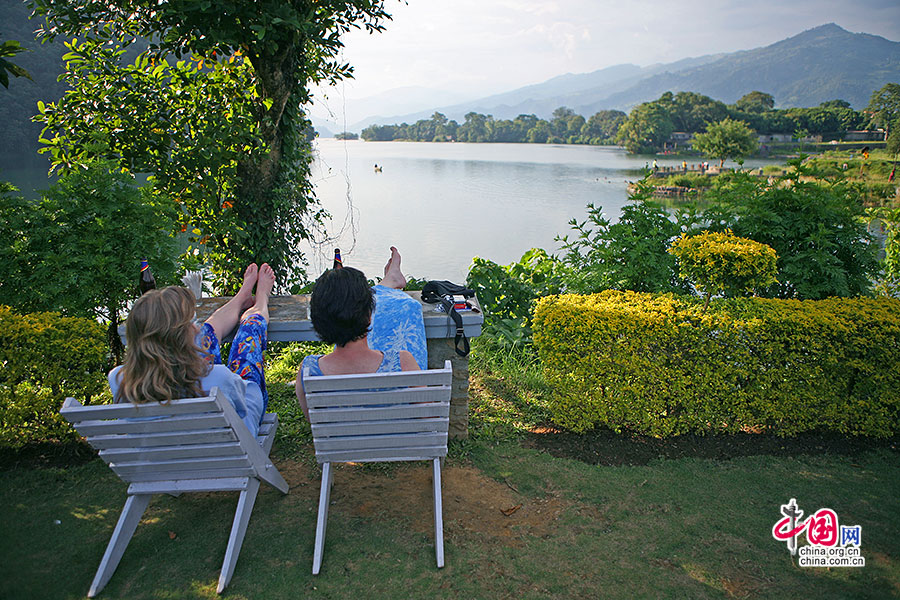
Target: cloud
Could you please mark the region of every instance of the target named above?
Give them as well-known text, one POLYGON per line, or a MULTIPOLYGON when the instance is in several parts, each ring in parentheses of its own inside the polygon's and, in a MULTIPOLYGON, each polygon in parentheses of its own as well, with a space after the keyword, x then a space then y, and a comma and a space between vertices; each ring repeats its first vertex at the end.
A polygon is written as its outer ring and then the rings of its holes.
POLYGON ((872 33, 893 40, 900 40, 900 3, 895 0, 795 0, 732 0, 698 4, 676 3, 669 0, 492 0, 420 0, 393 5, 394 20, 387 22, 385 32, 373 36, 357 30, 347 35, 344 59, 356 67, 356 81, 346 85, 357 98, 393 88, 414 85, 485 95, 545 80, 567 72, 588 72, 621 63, 644 65, 763 46, 831 21, 851 31, 872 33))
POLYGON ((558 13, 560 9, 558 2, 535 2, 516 0, 505 0, 499 3, 504 8, 532 14, 536 16, 558 13))

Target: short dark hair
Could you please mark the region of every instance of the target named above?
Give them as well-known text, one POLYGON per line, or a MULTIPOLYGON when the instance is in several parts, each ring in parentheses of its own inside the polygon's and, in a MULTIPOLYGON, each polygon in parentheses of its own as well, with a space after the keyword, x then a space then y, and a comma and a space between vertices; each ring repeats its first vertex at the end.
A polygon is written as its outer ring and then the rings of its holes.
POLYGON ((350 267, 326 270, 316 281, 310 302, 310 317, 314 328, 322 341, 340 346, 363 337, 368 333, 375 304, 374 293, 362 272, 350 267))

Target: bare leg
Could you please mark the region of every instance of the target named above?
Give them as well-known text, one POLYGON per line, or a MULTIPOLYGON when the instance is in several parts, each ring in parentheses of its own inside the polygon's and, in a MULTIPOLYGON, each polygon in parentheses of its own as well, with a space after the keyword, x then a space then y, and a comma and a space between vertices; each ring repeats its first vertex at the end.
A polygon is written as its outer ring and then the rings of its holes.
POLYGON ((406 285, 407 281, 400 268, 401 258, 399 252, 395 247, 391 246, 391 257, 385 266, 384 271, 384 277, 380 284, 388 287, 402 290, 406 285))
POLYGON ((242 286, 236 295, 214 312, 206 321, 213 329, 217 337, 221 339, 232 331, 237 325, 242 311, 246 309, 248 302, 253 302, 253 287, 257 282, 259 267, 253 262, 245 271, 242 286))
POLYGON ((255 301, 253 305, 245 311, 241 316, 241 320, 253 314, 258 314, 264 317, 268 323, 269 317, 268 302, 275 283, 275 272, 266 262, 260 267, 257 281, 255 301))

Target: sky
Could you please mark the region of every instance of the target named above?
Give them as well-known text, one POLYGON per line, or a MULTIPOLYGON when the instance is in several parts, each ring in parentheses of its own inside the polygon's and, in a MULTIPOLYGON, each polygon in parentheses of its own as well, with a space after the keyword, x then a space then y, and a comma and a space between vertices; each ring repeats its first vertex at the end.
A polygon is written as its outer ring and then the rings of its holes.
POLYGON ((394 18, 386 23, 386 31, 373 35, 357 30, 345 35, 343 58, 355 67, 355 79, 325 91, 333 104, 336 98, 361 99, 396 88, 418 86, 454 92, 453 101, 469 100, 543 81, 567 73, 583 73, 627 62, 642 66, 704 55, 750 49, 765 46, 817 26, 833 22, 847 30, 877 35, 900 42, 900 0, 705 0, 691 3, 661 0, 386 0, 385 5, 394 18))

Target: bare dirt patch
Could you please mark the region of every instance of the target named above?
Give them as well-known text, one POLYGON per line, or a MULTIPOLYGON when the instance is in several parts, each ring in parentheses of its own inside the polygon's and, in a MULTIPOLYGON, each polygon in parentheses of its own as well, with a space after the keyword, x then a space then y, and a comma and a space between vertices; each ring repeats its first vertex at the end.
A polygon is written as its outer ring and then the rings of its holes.
MULTIPOLYGON (((448 466, 442 469, 442 492, 445 535, 482 541, 494 538, 516 546, 525 535, 541 537, 558 534, 558 520, 565 511, 596 511, 594 507, 580 504, 555 496, 532 498, 519 493, 507 484, 484 476, 478 469, 466 466, 448 466)), ((413 531, 425 534, 433 532, 432 467, 423 465, 400 465, 380 471, 353 465, 339 465, 335 472, 332 493, 332 509, 363 518, 382 518, 407 521, 413 531)), ((294 501, 317 502, 320 480, 319 470, 299 462, 285 461, 277 466, 289 484, 294 501)))

